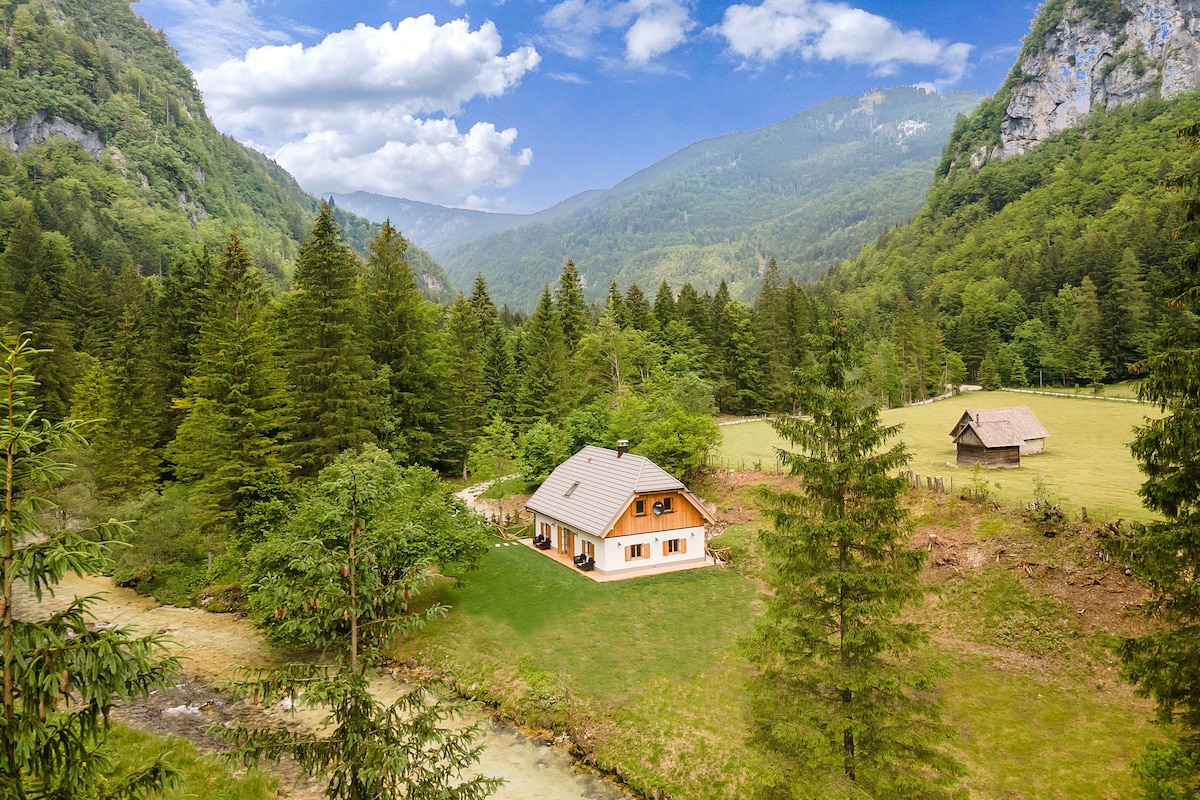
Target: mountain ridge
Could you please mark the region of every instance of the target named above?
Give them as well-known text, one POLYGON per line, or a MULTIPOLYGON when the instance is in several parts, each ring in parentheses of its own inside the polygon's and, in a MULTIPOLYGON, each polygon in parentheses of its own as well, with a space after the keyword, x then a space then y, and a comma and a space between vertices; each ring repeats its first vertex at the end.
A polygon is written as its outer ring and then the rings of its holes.
MULTIPOLYGON (((896 87, 834 98, 770 126, 700 140, 604 189, 580 193, 536 214, 484 216, 484 212, 438 211, 397 199, 388 207, 393 224, 437 255, 456 284, 464 285, 480 272, 499 299, 529 308, 544 285, 553 282, 568 257, 574 260, 585 280, 589 299, 597 300, 612 280, 651 287, 666 279, 676 286, 691 281, 700 291, 713 290, 724 280, 736 297, 752 297, 768 260, 775 258, 786 275, 812 280, 889 226, 907 220, 919 207, 957 115, 974 107, 980 98, 972 92, 942 96, 911 87, 896 87), (429 229, 434 238, 420 238, 429 229)), ((339 205, 379 221, 380 208, 355 203, 362 197, 334 196, 339 205)))

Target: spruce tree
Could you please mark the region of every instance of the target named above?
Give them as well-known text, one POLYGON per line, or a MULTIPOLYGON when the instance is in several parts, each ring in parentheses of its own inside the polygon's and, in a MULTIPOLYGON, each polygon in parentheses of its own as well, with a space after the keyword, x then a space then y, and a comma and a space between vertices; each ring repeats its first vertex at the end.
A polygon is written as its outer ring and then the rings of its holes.
MULTIPOLYGON (((1166 298, 1165 320, 1150 356, 1136 366, 1145 376, 1138 389, 1141 399, 1157 404, 1164 414, 1137 429, 1131 450, 1146 478, 1139 491, 1144 506, 1156 513, 1156 521, 1134 524, 1131 538, 1116 542, 1115 550, 1129 568, 1149 584, 1155 595, 1145 609, 1157 619, 1150 633, 1123 642, 1120 651, 1126 672, 1141 694, 1154 698, 1158 721, 1173 735, 1170 743, 1151 745, 1147 754, 1134 769, 1150 798, 1192 798, 1200 796, 1200 598, 1195 577, 1200 573, 1200 427, 1200 298, 1195 287, 1200 286, 1200 171, 1192 171, 1172 179, 1183 196, 1185 226, 1180 236, 1189 242, 1185 255, 1170 267, 1163 293, 1166 298)), ((1200 124, 1182 131, 1194 150, 1200 146, 1200 124)))
POLYGON ((147 696, 151 691, 167 686, 180 664, 165 653, 166 641, 160 634, 136 639, 121 629, 99 629, 92 624, 91 598, 77 598, 51 617, 31 622, 19 620, 13 613, 15 588, 23 583, 37 600, 50 593, 67 573, 102 569, 108 560, 95 531, 49 530, 38 523, 50 502, 37 494, 60 482, 71 466, 60 460, 63 451, 84 445, 77 420, 50 423, 39 416, 30 399, 34 378, 25 371, 24 362, 35 352, 26 338, 0 348, 3 409, 0 413, 0 452, 6 476, 0 508, 0 559, 4 584, 0 598, 0 659, 3 663, 0 685, 0 796, 17 800, 40 798, 132 798, 149 796, 171 781, 171 769, 160 760, 123 775, 115 773, 106 740, 113 701, 147 696))
POLYGON ((286 375, 275 354, 277 344, 266 321, 268 295, 246 249, 236 234, 232 233, 207 286, 207 309, 199 322, 195 370, 186 380, 183 406, 186 414, 168 451, 179 477, 189 483, 189 493, 201 513, 211 552, 220 551, 219 540, 232 530, 241 501, 263 481, 286 471, 281 455, 282 439, 288 426, 286 415, 286 375))
MULTIPOLYGON (((205 315, 213 266, 212 252, 206 245, 194 249, 186 256, 180 259, 162 280, 161 290, 153 312, 153 331, 160 391, 163 397, 173 400, 184 396, 184 380, 195 368, 202 321, 205 315)), ((168 441, 173 438, 184 413, 173 406, 164 417, 164 439, 168 441)))
POLYGON ((488 411, 491 417, 500 416, 506 421, 514 419, 515 385, 517 377, 513 356, 509 346, 509 335, 501 325, 495 325, 485 343, 485 348, 483 369, 484 390, 486 394, 488 411))
POLYGON ((429 463, 436 452, 436 438, 440 428, 437 389, 440 378, 434 327, 436 311, 420 294, 406 254, 408 243, 389 221, 385 221, 379 233, 371 243, 364 281, 366 311, 365 330, 371 358, 376 365, 387 368, 388 399, 391 415, 397 428, 390 436, 392 448, 400 452, 405 461, 429 463))
POLYGON ((467 473, 467 458, 476 438, 488 419, 488 397, 485 380, 485 363, 484 358, 486 341, 483 321, 476 305, 460 293, 456 300, 445 313, 443 344, 444 360, 448 365, 445 389, 446 426, 443 436, 444 455, 460 469, 465 480, 467 473))
POLYGON ((521 383, 517 397, 518 420, 527 425, 540 420, 556 423, 562 421, 574 406, 577 399, 577 382, 571 371, 567 347, 559 316, 554 309, 549 288, 546 287, 535 310, 526 327, 523 343, 524 360, 521 383))
POLYGON ((308 239, 302 245, 296 259, 295 292, 287 312, 287 359, 293 391, 294 436, 288 453, 303 475, 314 476, 340 452, 370 440, 374 414, 371 388, 374 370, 361 335, 362 315, 359 303, 357 257, 342 240, 331 206, 323 203, 308 239))
POLYGON ((105 423, 96 430, 94 447, 97 458, 95 470, 98 491, 106 497, 115 500, 131 498, 157 486, 162 459, 158 447, 161 417, 167 403, 158 393, 147 329, 148 310, 144 302, 130 303, 120 320, 109 354, 103 359, 104 377, 101 405, 105 423))
POLYGON ((800 415, 777 418, 772 427, 792 448, 778 453, 798 483, 762 494, 773 529, 759 533, 768 564, 766 610, 744 647, 756 670, 750 689, 754 744, 775 753, 772 797, 873 798, 931 798, 949 796, 944 788, 956 766, 939 748, 946 734, 933 701, 916 688, 929 677, 919 674, 909 658, 925 637, 919 626, 904 619, 904 612, 923 596, 919 575, 924 555, 908 546, 907 515, 900 498, 905 480, 895 473, 909 460, 902 444, 887 445, 898 431, 879 422, 878 406, 865 395, 846 328, 836 319, 816 344, 821 356, 804 370, 798 385, 800 415))
POLYGON ((657 290, 653 304, 653 312, 660 329, 665 329, 668 324, 676 318, 676 302, 674 294, 668 283, 664 279, 657 290))
POLYGON ((573 356, 580 342, 590 326, 591 320, 583 292, 583 282, 574 262, 568 259, 561 274, 558 287, 555 292, 554 303, 559 319, 559 324, 568 356, 573 356))
POLYGON ((647 333, 653 332, 657 326, 653 311, 649 302, 644 293, 636 283, 632 283, 627 289, 624 300, 629 316, 629 324, 637 330, 647 333))

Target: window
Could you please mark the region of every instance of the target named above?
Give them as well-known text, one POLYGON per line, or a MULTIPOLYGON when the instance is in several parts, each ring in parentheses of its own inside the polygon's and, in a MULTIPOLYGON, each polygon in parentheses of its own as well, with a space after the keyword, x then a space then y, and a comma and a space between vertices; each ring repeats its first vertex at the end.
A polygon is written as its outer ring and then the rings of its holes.
POLYGON ((634 506, 635 515, 640 516, 646 515, 645 500, 640 499, 635 501, 634 506))
POLYGON ((663 513, 670 513, 673 511, 672 502, 672 497, 668 496, 661 499, 663 507, 663 513))
POLYGON ((672 539, 664 542, 663 551, 664 555, 677 555, 686 553, 686 539, 672 539))
POLYGON ((625 546, 625 560, 628 561, 642 559, 649 559, 650 553, 648 544, 643 543, 625 546))
POLYGON ((588 558, 594 560, 595 556, 595 544, 586 540, 582 542, 582 554, 588 558))

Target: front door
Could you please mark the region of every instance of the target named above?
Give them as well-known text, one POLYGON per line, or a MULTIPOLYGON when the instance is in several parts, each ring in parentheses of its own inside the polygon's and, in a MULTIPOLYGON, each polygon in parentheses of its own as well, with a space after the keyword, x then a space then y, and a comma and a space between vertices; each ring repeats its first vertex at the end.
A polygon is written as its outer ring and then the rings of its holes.
POLYGON ((559 546, 558 550, 560 554, 574 556, 574 542, 575 534, 571 529, 560 528, 559 542, 559 546))

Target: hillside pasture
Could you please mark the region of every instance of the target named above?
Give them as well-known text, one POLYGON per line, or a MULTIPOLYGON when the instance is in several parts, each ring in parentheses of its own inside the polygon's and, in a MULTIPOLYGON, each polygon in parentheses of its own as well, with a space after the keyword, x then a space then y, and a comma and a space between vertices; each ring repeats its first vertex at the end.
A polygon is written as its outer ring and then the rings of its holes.
MULTIPOLYGON (((959 493, 972 484, 974 470, 955 466, 956 453, 949 432, 966 409, 992 409, 1026 404, 1050 432, 1044 453, 1023 457, 1021 468, 984 471, 978 476, 993 499, 1007 506, 1016 507, 1031 502, 1039 488, 1071 515, 1078 515, 1085 506, 1091 518, 1099 520, 1146 519, 1151 516, 1141 505, 1137 492, 1143 478, 1128 448, 1136 429, 1148 417, 1159 417, 1158 408, 1146 404, 1097 399, 1086 396, 1060 396, 1000 391, 974 392, 930 404, 885 410, 882 415, 885 423, 902 425, 900 436, 913 456, 909 468, 921 476, 940 476, 959 493)), ((776 448, 784 445, 765 420, 724 426, 719 466, 736 470, 779 470, 776 448)))

